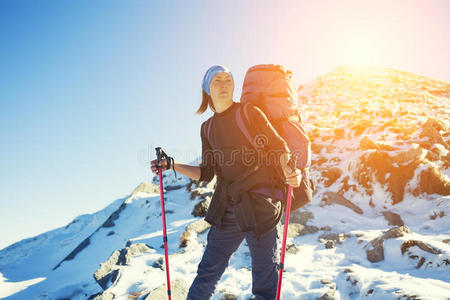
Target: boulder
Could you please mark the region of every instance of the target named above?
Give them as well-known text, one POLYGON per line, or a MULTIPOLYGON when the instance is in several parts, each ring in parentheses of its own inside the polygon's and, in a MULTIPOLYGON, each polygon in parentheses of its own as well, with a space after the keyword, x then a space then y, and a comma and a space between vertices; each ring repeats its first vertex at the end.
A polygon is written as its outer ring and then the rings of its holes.
POLYGON ((395 238, 404 236, 406 234, 411 234, 411 233, 410 229, 406 226, 398 226, 400 227, 395 227, 390 229, 383 233, 382 238, 385 239, 395 238))
MULTIPOLYGON (((183 300, 187 298, 187 295, 189 287, 185 280, 184 280, 180 278, 176 278, 176 279, 170 282, 171 290, 171 296, 173 300, 183 300)), ((168 285, 164 284, 160 286, 151 291, 150 293, 145 296, 144 300, 167 300, 167 286, 168 285)))
POLYGON ((378 262, 384 260, 384 246, 383 248, 384 240, 387 239, 396 238, 404 236, 406 234, 410 234, 411 232, 407 226, 402 226, 398 227, 391 228, 383 233, 383 235, 376 238, 371 241, 363 247, 367 249, 366 250, 367 259, 372 262, 378 262))
POLYGON ((116 268, 116 266, 128 264, 132 257, 148 252, 151 248, 144 244, 140 243, 137 243, 123 249, 114 251, 111 255, 105 262, 101 263, 99 269, 97 269, 93 276, 97 282, 104 290, 108 289, 111 285, 115 285, 121 277, 121 270, 116 268))
POLYGON ((197 234, 200 234, 204 232, 211 227, 211 225, 203 219, 201 219, 197 221, 188 225, 183 233, 180 237, 180 247, 186 247, 193 232, 197 234))
POLYGON ((378 237, 371 241, 369 245, 370 245, 366 251, 367 259, 371 262, 378 262, 384 260, 384 256, 383 239, 382 237, 378 237))

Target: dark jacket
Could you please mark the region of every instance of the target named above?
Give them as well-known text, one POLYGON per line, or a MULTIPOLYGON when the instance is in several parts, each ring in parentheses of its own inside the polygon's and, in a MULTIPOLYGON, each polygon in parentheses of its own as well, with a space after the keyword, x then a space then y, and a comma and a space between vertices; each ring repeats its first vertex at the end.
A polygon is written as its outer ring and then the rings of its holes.
MULTIPOLYGON (((216 174, 217 178, 217 186, 212 198, 205 220, 211 224, 221 228, 221 219, 227 207, 232 205, 240 228, 244 231, 254 231, 259 236, 275 227, 282 215, 282 203, 278 201, 285 198, 285 187, 277 177, 280 172, 279 166, 275 167, 268 165, 264 159, 246 160, 246 154, 251 154, 252 145, 248 141, 236 124, 235 112, 240 103, 234 102, 228 109, 221 113, 216 113, 209 119, 202 124, 201 129, 202 146, 201 181, 210 181, 216 174), (266 193, 269 189, 273 193, 266 193)), ((255 106, 247 112, 252 115, 248 118, 254 121, 249 125, 256 134, 263 137, 264 151, 271 150, 277 153, 289 153, 289 149, 286 143, 277 133, 263 112, 255 106)), ((253 152, 253 158, 258 156, 253 152)))

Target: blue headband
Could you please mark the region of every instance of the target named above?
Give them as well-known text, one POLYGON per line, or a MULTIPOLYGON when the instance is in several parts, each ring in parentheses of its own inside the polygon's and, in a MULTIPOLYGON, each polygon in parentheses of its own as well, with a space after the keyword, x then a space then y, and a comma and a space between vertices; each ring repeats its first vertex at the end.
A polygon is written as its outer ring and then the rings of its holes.
POLYGON ((227 67, 219 65, 214 65, 207 70, 203 78, 202 84, 202 88, 209 96, 209 87, 212 80, 215 75, 221 72, 224 72, 230 74, 230 75, 233 79, 234 80, 233 76, 231 72, 227 67))

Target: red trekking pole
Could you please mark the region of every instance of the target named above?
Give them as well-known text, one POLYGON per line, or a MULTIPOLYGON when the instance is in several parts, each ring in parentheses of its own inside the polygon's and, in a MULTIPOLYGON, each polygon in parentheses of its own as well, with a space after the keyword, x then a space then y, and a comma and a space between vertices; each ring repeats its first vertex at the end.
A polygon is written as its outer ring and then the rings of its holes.
POLYGON ((158 166, 158 170, 160 190, 160 196, 162 216, 163 230, 163 237, 165 253, 165 260, 166 270, 168 295, 168 299, 171 300, 171 292, 170 284, 169 265, 168 255, 167 238, 166 227, 165 212, 164 203, 163 188, 162 173, 162 169, 160 165, 161 158, 165 158, 167 159, 168 157, 160 147, 156 147, 158 148, 155 148, 156 152, 158 166))
POLYGON ((289 185, 288 189, 287 204, 285 216, 284 230, 283 233, 283 240, 281 253, 280 264, 279 276, 278 280, 277 293, 276 300, 280 300, 281 288, 282 278, 284 267, 284 260, 286 247, 286 243, 288 227, 289 221, 291 204, 292 190, 292 186, 289 185))

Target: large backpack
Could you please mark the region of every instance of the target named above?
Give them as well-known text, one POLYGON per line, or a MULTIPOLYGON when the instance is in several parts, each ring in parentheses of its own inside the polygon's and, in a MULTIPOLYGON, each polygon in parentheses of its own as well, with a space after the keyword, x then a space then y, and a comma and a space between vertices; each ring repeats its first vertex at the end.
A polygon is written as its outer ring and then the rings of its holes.
MULTIPOLYGON (((296 209, 310 202, 312 197, 313 184, 309 177, 309 169, 311 162, 311 148, 310 141, 304 128, 297 103, 297 99, 296 87, 292 72, 280 65, 266 64, 254 66, 248 69, 244 81, 242 90, 241 101, 245 113, 247 105, 254 105, 263 111, 274 128, 277 132, 286 142, 291 152, 296 158, 296 165, 302 172, 303 178, 300 187, 293 189, 294 197, 292 204, 292 209, 296 209)), ((244 134, 247 129, 240 126, 244 134)))
POLYGON ((311 151, 310 142, 302 123, 297 102, 297 94, 292 72, 279 65, 257 65, 250 68, 247 72, 244 80, 241 98, 241 103, 246 104, 248 103, 256 106, 262 110, 278 133, 287 143, 290 150, 297 158, 296 162, 297 168, 302 169, 309 168, 311 161, 311 151))

